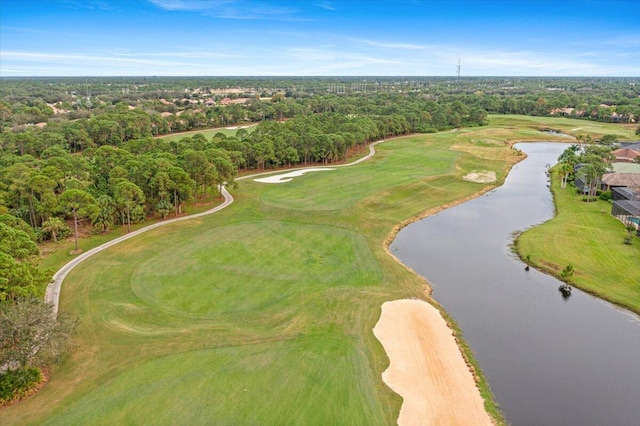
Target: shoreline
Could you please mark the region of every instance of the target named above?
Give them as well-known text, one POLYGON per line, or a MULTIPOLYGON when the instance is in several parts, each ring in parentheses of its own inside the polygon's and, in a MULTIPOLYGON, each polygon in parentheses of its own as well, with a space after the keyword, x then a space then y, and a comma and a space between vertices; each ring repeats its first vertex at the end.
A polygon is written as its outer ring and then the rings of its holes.
MULTIPOLYGON (((452 342, 464 362, 464 367, 458 365, 460 377, 456 379, 450 378, 456 373, 450 370, 447 374, 448 379, 458 381, 463 387, 462 392, 479 396, 483 402, 482 412, 487 415, 490 420, 488 424, 505 424, 503 415, 494 399, 489 385, 478 365, 474 362, 473 353, 462 337, 462 333, 456 323, 432 297, 432 288, 427 279, 402 262, 389 248, 399 232, 405 227, 420 220, 479 197, 502 185, 512 167, 525 159, 526 155, 522 153, 506 166, 504 176, 500 181, 487 186, 465 197, 426 210, 414 217, 406 220, 393 227, 383 243, 384 250, 401 265, 423 281, 426 300, 412 299, 402 299, 383 303, 381 314, 373 333, 382 345, 391 365, 382 374, 383 382, 392 390, 403 398, 403 402, 398 419, 398 425, 403 426, 418 424, 429 424, 438 425, 442 419, 447 424, 469 425, 469 418, 452 418, 448 420, 438 418, 436 414, 429 414, 430 405, 427 400, 422 406, 422 412, 418 418, 416 412, 421 405, 413 399, 424 399, 425 394, 419 386, 396 385, 396 376, 401 374, 398 372, 386 374, 393 369, 405 369, 409 360, 404 359, 397 348, 388 348, 378 336, 375 330, 383 319, 385 305, 395 303, 398 307, 392 307, 395 318, 387 316, 384 322, 397 322, 392 325, 385 324, 384 327, 394 327, 400 330, 410 327, 409 320, 396 312, 406 304, 402 301, 414 300, 426 305, 421 308, 413 308, 423 312, 424 316, 431 316, 432 321, 442 321, 445 327, 430 327, 426 333, 419 334, 414 333, 413 338, 395 344, 399 346, 408 346, 423 338, 440 339, 441 344, 449 346, 452 342), (424 419, 433 419, 431 423, 419 422, 420 416, 424 419), (472 378, 471 384, 461 377, 468 375, 472 378), (439 333, 439 336, 428 336, 429 333, 439 333), (384 376, 393 376, 388 382, 384 376), (400 367, 394 366, 394 360, 400 367), (409 413, 403 415, 403 410, 409 413)), ((456 405, 455 396, 448 392, 448 402, 439 402, 439 406, 444 406, 445 416, 449 416, 447 404, 456 405)), ((415 372, 425 373, 416 357, 412 359, 414 372, 411 377, 415 380, 415 372)), ((429 377, 421 377, 421 382, 428 381, 429 377)), ((478 418, 482 420, 482 415, 474 413, 478 418)), ((511 142, 511 147, 518 142, 511 142)), ((474 417, 472 424, 477 424, 474 417)), ((434 352, 440 353, 441 348, 434 352)))

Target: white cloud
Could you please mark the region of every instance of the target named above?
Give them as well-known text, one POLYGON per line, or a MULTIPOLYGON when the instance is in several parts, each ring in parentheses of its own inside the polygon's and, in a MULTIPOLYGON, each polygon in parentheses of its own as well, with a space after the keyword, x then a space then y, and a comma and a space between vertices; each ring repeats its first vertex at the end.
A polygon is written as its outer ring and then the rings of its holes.
POLYGON ((334 11, 338 10, 336 8, 331 2, 327 1, 320 1, 313 4, 318 7, 327 10, 334 11))
POLYGON ((156 6, 167 11, 173 11, 196 12, 202 15, 224 19, 247 20, 255 20, 259 19, 264 20, 291 21, 305 21, 306 19, 297 16, 299 9, 290 7, 277 7, 264 1, 244 0, 146 0, 156 6))
POLYGON ((107 56, 101 55, 69 54, 31 52, 4 51, 2 54, 3 61, 11 60, 18 62, 47 63, 94 63, 107 64, 112 66, 125 64, 163 67, 181 65, 196 65, 182 62, 172 61, 162 61, 141 59, 111 55, 107 56))
POLYGON ((428 48, 428 46, 416 44, 408 43, 403 43, 383 42, 371 40, 363 39, 351 39, 351 41, 371 46, 383 48, 388 49, 395 49, 418 50, 422 50, 428 48))
POLYGON ((236 3, 238 0, 147 0, 151 3, 167 11, 200 11, 213 10, 224 5, 236 3))

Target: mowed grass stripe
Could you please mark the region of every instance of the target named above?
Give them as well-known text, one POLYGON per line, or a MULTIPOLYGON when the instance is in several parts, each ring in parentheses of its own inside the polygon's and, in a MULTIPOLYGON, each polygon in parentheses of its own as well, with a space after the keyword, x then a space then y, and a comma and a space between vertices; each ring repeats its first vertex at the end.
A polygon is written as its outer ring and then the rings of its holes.
POLYGON ((136 295, 151 304, 174 313, 189 315, 223 315, 231 313, 259 313, 264 309, 273 309, 284 303, 290 303, 303 294, 330 286, 363 286, 379 284, 381 276, 378 265, 373 260, 364 238, 347 230, 324 226, 308 226, 264 221, 219 227, 203 232, 193 238, 188 246, 176 247, 169 241, 166 249, 138 264, 130 279, 130 284, 136 295), (173 260, 177 258, 184 260, 176 264, 173 260))
POLYGON ((384 416, 375 402, 362 388, 371 388, 373 383, 361 383, 362 377, 355 375, 351 365, 366 362, 365 353, 356 350, 351 339, 334 331, 328 335, 317 335, 291 341, 190 352, 154 359, 117 376, 79 399, 76 403, 45 424, 78 424, 89 425, 116 424, 296 424, 312 425, 343 424, 382 425, 384 416), (96 407, 101 407, 107 417, 96 416, 96 407), (290 404, 281 404, 286 399, 290 404))
POLYGON ((94 256, 71 272, 63 287, 60 309, 82 318, 76 350, 62 365, 55 368, 51 380, 37 396, 2 411, 1 424, 133 424, 148 423, 283 424, 285 419, 298 424, 395 424, 402 399, 386 387, 380 378, 389 361, 371 332, 384 301, 407 297, 424 297, 424 282, 396 262, 382 246, 394 226, 430 208, 470 196, 486 186, 461 180, 472 169, 494 170, 501 177, 515 158, 507 145, 486 146, 485 140, 513 137, 531 131, 500 126, 395 139, 377 147, 381 156, 351 168, 306 175, 284 185, 266 185, 243 181, 234 193, 236 203, 214 215, 153 230, 94 256), (155 268, 175 275, 163 283, 155 268), (252 398, 244 399, 245 387, 252 398))

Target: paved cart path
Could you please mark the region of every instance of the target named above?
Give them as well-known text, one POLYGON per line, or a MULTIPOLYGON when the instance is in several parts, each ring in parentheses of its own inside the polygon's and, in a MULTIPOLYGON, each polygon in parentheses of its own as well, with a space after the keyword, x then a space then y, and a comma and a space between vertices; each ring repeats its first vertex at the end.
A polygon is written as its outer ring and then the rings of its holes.
MULTIPOLYGON (((129 233, 125 235, 107 242, 84 253, 75 258, 66 264, 55 273, 45 292, 45 301, 53 305, 55 314, 57 315, 61 288, 65 278, 76 266, 90 257, 112 246, 153 229, 181 221, 197 218, 217 212, 232 204, 234 200, 233 196, 227 191, 226 187, 222 186, 221 191, 224 198, 224 202, 212 209, 200 213, 167 220, 150 225, 129 233)), ((375 155, 375 145, 385 141, 379 141, 369 145, 369 153, 365 156, 353 162, 347 164, 327 166, 332 168, 337 167, 342 167, 355 165, 367 160, 375 155)), ((276 173, 283 173, 283 171, 269 171, 245 176, 235 179, 238 181, 276 173)), ((288 172, 313 168, 323 168, 311 166, 287 170, 288 172)))
MULTIPOLYGON (((390 360, 390 366, 383 374, 383 381, 393 390, 404 398, 398 422, 402 426, 452 424, 464 425, 469 424, 488 425, 492 424, 483 407, 482 399, 471 372, 466 364, 451 330, 435 308, 423 301, 411 300, 400 300, 383 304, 381 317, 373 331, 382 344, 390 360)), ((68 274, 79 264, 93 255, 121 242, 158 227, 215 213, 229 206, 235 200, 224 186, 220 189, 225 200, 222 204, 204 212, 156 223, 105 243, 78 256, 58 270, 46 290, 45 300, 53 305, 57 315, 62 283, 68 274)), ((375 145, 384 141, 369 144, 369 154, 349 164, 325 166, 332 168, 356 165, 375 155, 375 145)), ((303 170, 317 167, 305 167, 285 171, 260 173, 241 177, 235 180, 245 180, 260 176, 303 170)))

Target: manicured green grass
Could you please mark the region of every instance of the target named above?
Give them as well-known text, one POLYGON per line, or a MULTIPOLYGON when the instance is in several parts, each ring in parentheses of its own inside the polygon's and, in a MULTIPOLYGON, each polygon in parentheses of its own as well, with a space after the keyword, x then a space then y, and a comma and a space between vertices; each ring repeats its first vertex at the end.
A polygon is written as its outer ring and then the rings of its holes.
POLYGON ((582 197, 576 195, 574 187, 560 188, 560 177, 554 171, 552 187, 557 210, 557 214, 555 218, 522 234, 517 243, 518 252, 523 258, 530 254, 532 264, 559 277, 563 268, 570 263, 576 271, 570 281, 574 285, 598 296, 640 313, 640 238, 634 237, 632 245, 624 245, 623 240, 627 233, 623 224, 611 215, 611 203, 602 200, 587 203, 582 201, 582 197))
MULTIPOLYGON (((573 119, 561 117, 537 117, 510 115, 490 115, 490 124, 509 127, 529 127, 535 129, 552 129, 576 137, 579 135, 590 135, 595 140, 606 134, 612 134, 617 135, 620 140, 637 140, 635 133, 636 125, 624 125, 612 123, 603 123, 589 120, 579 119, 573 119)), ((550 140, 563 140, 559 136, 547 135, 550 140)), ((565 137, 563 141, 568 141, 565 137)))
POLYGON ((388 365, 387 357, 372 332, 383 302, 406 297, 424 297, 424 282, 391 258, 383 246, 395 226, 429 209, 473 195, 487 186, 465 181, 461 177, 473 170, 494 170, 501 181, 517 157, 507 144, 487 142, 518 138, 532 130, 485 127, 437 134, 399 138, 377 146, 378 155, 360 165, 319 173, 311 173, 284 184, 272 185, 245 180, 234 190, 235 202, 217 214, 152 230, 100 253, 74 269, 62 288, 61 309, 81 318, 76 351, 52 372, 51 380, 35 397, 2 411, 1 424, 155 424, 395 424, 402 399, 383 384, 381 374, 388 365))
POLYGON ((177 141, 183 138, 187 137, 191 137, 197 134, 201 134, 208 140, 209 140, 218 133, 221 133, 227 136, 235 136, 236 132, 240 127, 244 128, 248 132, 252 132, 255 128, 256 124, 237 126, 231 126, 228 128, 222 128, 204 129, 192 131, 175 133, 158 137, 167 141, 177 141))

